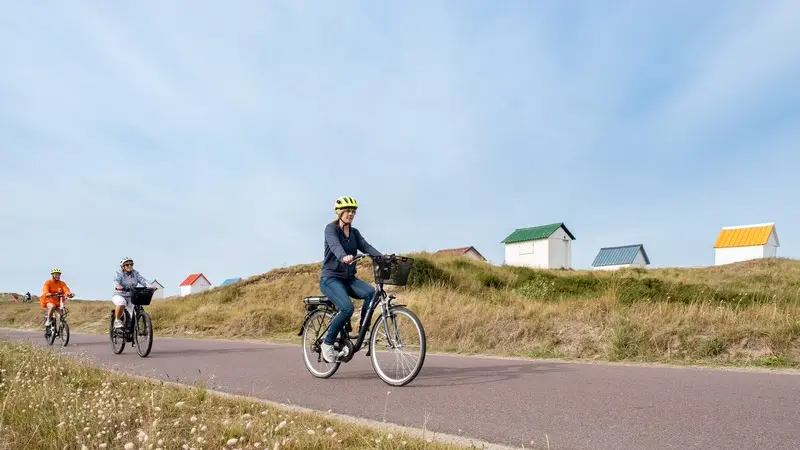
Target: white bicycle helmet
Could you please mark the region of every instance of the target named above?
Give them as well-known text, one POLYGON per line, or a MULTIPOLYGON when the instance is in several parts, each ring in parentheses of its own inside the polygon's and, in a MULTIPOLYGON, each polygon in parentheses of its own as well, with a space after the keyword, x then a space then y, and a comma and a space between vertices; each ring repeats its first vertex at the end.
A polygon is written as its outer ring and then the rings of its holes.
POLYGON ((121 267, 127 262, 133 263, 134 262, 131 258, 127 257, 125 257, 120 260, 120 267, 121 267))

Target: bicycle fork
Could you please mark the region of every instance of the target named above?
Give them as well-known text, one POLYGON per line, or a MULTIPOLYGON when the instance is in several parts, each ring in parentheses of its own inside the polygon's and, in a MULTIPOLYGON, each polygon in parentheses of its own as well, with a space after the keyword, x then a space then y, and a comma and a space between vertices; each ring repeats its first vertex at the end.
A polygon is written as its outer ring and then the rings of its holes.
POLYGON ((399 337, 397 326, 395 319, 396 316, 392 313, 390 308, 389 308, 384 305, 382 305, 383 326, 384 332, 390 347, 393 349, 402 348, 402 343, 399 337), (389 330, 389 320, 391 319, 392 326, 394 333, 389 330))

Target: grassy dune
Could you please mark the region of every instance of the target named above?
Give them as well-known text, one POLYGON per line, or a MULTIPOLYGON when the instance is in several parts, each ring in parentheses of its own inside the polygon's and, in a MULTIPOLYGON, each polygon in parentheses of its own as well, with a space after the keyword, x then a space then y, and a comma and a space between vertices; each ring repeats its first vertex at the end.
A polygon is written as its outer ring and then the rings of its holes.
POLYGON ((192 388, 135 378, 84 364, 48 349, 35 348, 31 345, 0 340, 0 450, 139 449, 401 449, 449 449, 468 448, 380 429, 347 423, 323 414, 300 412, 251 400, 222 396, 205 390, 202 385, 192 388))
MULTIPOLYGON (((394 289, 402 300, 417 312, 425 324, 430 351, 602 360, 800 367, 800 261, 781 258, 764 259, 722 266, 690 269, 629 269, 613 272, 541 270, 497 266, 461 258, 416 254, 417 261, 408 287, 394 289)), ((261 339, 300 342, 296 334, 303 316, 301 297, 318 293, 319 263, 279 269, 197 295, 155 301, 150 308, 157 334, 261 339)), ((73 302, 71 309, 73 330, 107 331, 110 302, 101 302, 73 302)), ((40 327, 41 315, 38 305, 0 305, 0 326, 40 327)), ((370 262, 366 260, 359 265, 360 277, 372 281, 370 262)))

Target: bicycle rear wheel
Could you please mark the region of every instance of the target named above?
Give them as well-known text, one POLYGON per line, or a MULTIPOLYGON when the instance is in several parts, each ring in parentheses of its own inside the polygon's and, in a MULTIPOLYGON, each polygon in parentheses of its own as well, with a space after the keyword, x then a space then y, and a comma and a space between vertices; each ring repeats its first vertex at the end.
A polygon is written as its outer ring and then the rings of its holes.
POLYGON ((328 378, 334 374, 338 369, 341 363, 340 362, 328 363, 322 358, 321 351, 321 345, 325 336, 323 332, 332 320, 335 313, 327 312, 323 310, 318 310, 310 315, 303 330, 303 339, 304 361, 307 370, 314 376, 318 378, 328 378))
POLYGON ((134 325, 134 336, 137 352, 142 357, 147 357, 151 351, 153 339, 152 324, 150 316, 144 311, 140 311, 137 315, 137 319, 134 325))
POLYGON ((370 358, 373 368, 378 376, 386 383, 393 386, 404 386, 413 380, 418 374, 423 366, 426 353, 426 339, 424 329, 418 317, 410 310, 404 307, 397 306, 390 309, 387 321, 382 314, 377 318, 371 331, 370 344, 370 358))

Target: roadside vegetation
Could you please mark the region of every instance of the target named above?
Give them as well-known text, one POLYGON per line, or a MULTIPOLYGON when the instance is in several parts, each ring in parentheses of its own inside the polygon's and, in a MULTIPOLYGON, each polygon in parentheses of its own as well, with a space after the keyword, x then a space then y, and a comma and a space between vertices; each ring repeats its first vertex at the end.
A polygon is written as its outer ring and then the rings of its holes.
POLYGON ((197 449, 435 449, 444 450, 468 448, 366 426, 341 421, 323 414, 299 412, 249 399, 224 396, 208 391, 201 385, 191 388, 137 378, 102 369, 67 356, 60 356, 53 349, 36 348, 32 344, 0 340, 0 449, 52 450, 85 449, 197 449))
MULTIPOLYGON (((560 270, 542 270, 492 265, 459 257, 441 257, 423 253, 410 255, 417 259, 408 287, 386 287, 417 312, 425 325, 430 351, 532 357, 551 357, 596 360, 800 367, 800 261, 782 258, 763 259, 722 266, 698 268, 625 269, 613 272, 560 270)), ((186 297, 157 300, 149 307, 157 335, 261 339, 299 343, 297 335, 303 315, 302 296, 318 294, 319 263, 277 269, 230 285, 186 297)), ((70 320, 74 331, 107 332, 110 302, 72 301, 70 320)), ((38 304, 0 304, 0 326, 40 329, 42 319, 38 304)), ((371 264, 368 259, 359 264, 359 275, 371 282, 371 264)))

